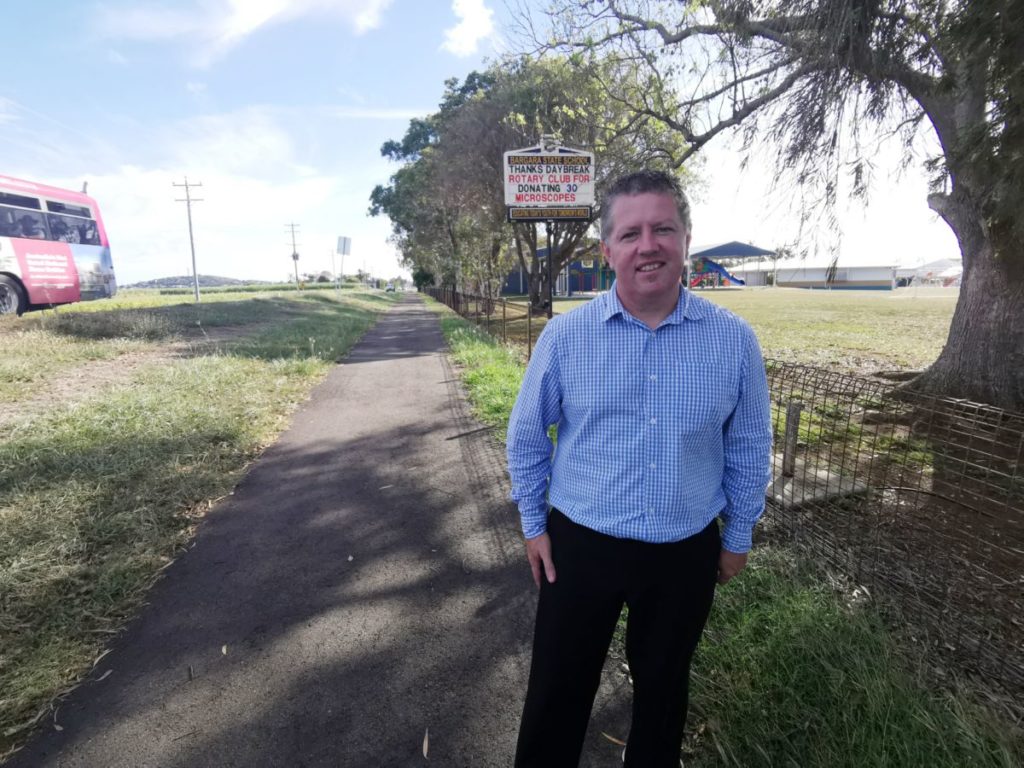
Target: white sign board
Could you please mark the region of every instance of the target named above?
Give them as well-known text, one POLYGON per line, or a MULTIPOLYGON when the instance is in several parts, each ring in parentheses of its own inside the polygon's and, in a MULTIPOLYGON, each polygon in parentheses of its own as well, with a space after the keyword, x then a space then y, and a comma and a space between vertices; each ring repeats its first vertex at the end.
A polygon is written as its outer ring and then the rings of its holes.
POLYGON ((504 152, 505 202, 509 208, 559 208, 593 206, 595 198, 594 154, 566 147, 548 147, 537 146, 504 152))
POLYGON ((351 238, 342 236, 338 237, 337 249, 337 253, 344 256, 350 254, 351 238))

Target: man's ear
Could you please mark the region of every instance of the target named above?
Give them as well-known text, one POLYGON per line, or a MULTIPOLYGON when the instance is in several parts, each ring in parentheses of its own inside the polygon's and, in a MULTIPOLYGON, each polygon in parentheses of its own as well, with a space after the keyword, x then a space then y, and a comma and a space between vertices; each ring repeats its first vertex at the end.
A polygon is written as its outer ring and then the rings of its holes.
POLYGON ((606 246, 605 241, 603 239, 599 241, 600 251, 604 262, 607 266, 609 263, 608 254, 608 250, 606 246))

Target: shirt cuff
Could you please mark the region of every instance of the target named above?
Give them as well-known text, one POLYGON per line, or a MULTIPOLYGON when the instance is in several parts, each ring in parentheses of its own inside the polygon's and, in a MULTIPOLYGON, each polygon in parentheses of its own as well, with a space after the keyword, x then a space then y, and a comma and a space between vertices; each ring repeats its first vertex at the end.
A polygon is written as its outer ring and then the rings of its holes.
POLYGON ((737 554, 741 554, 749 552, 752 547, 752 526, 748 526, 741 524, 731 523, 726 520, 722 534, 722 547, 727 550, 737 554))
POLYGON ((548 515, 548 510, 546 506, 538 509, 520 510, 522 531, 526 539, 532 539, 546 532, 546 527, 548 515))

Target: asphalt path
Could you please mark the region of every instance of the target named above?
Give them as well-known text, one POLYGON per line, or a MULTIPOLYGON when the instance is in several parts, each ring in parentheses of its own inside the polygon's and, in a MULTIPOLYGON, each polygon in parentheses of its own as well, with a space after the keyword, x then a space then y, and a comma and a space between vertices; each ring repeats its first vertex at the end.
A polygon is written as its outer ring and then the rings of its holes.
MULTIPOLYGON (((280 439, 255 463, 233 494, 210 511, 190 549, 177 559, 151 591, 145 608, 91 673, 6 767, 351 766, 355 768, 422 766, 511 767, 527 674, 536 595, 525 560, 516 512, 509 500, 502 450, 488 431, 472 419, 434 314, 414 295, 406 295, 320 384, 280 439)), ((617 766, 621 749, 607 737, 624 738, 627 685, 614 659, 608 664, 581 766, 617 766)))

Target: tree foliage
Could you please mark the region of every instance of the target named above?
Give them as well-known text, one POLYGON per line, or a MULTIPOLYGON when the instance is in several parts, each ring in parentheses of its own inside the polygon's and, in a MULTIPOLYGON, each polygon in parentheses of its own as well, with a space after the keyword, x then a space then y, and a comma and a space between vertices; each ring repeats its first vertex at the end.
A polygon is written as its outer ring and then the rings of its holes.
MULTIPOLYGON (((534 225, 505 223, 503 152, 536 144, 542 135, 554 134, 563 144, 595 152, 597 190, 620 174, 643 167, 677 168, 686 146, 681 136, 658 119, 632 113, 622 102, 608 97, 607 82, 626 92, 658 85, 644 82, 637 67, 627 63, 597 63, 581 57, 546 57, 538 59, 524 57, 496 64, 483 73, 471 73, 463 83, 450 79, 438 112, 425 119, 413 120, 402 140, 386 142, 381 153, 403 164, 387 186, 377 186, 371 196, 371 213, 390 216, 394 238, 407 265, 422 266, 446 283, 494 295, 515 260, 531 275, 531 299, 537 307, 546 300, 550 287, 537 255, 538 237, 534 225)), ((586 245, 587 223, 558 225, 551 244, 556 275, 586 245)))
POLYGON ((675 161, 682 162, 717 136, 735 129, 777 148, 780 165, 802 183, 822 191, 826 202, 833 202, 842 172, 850 172, 855 191, 864 191, 872 163, 871 148, 861 144, 861 129, 866 126, 900 135, 910 148, 929 128, 938 139, 940 154, 925 161, 933 182, 927 203, 951 227, 960 245, 964 268, 961 292, 945 351, 915 386, 1024 411, 1024 99, 1024 4, 1019 0, 709 0, 701 2, 671 2, 667 0, 555 0, 549 12, 551 38, 543 41, 545 49, 637 66, 644 79, 665 84, 664 88, 629 91, 605 82, 608 95, 635 114, 665 122, 683 137, 688 147, 675 161))

